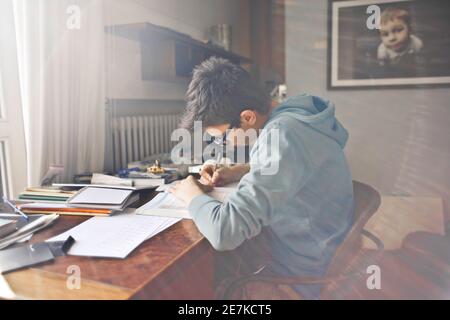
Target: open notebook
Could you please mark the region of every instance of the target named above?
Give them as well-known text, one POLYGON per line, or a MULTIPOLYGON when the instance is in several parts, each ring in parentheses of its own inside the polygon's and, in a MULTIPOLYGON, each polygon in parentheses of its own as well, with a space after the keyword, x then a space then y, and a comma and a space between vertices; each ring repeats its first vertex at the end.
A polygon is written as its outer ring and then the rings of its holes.
MULTIPOLYGON (((192 219, 188 211, 186 204, 178 199, 166 190, 165 192, 160 193, 156 196, 149 202, 137 209, 135 213, 142 215, 149 215, 167 217, 172 217, 188 219, 192 219)), ((207 195, 209 195, 221 202, 225 202, 228 196, 231 192, 237 189, 234 187, 217 187, 207 195)))

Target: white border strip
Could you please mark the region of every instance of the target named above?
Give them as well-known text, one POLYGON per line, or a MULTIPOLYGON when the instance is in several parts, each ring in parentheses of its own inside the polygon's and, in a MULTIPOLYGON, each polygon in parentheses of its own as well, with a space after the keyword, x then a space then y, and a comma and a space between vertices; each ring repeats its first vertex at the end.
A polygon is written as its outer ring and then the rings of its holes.
POLYGON ((10 157, 9 138, 0 138, 0 159, 1 181, 1 187, 3 190, 3 195, 8 196, 6 197, 13 198, 13 189, 12 174, 10 165, 11 161, 10 157))
POLYGON ((7 121, 6 116, 5 101, 4 96, 2 83, 1 70, 0 71, 0 122, 5 122, 7 121))

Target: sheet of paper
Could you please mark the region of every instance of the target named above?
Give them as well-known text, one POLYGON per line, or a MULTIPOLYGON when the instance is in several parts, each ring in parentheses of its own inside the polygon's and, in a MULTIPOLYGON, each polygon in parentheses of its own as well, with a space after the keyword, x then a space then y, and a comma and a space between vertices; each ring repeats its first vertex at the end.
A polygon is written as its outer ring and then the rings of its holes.
POLYGON ((70 201, 71 204, 112 204, 119 205, 123 203, 132 192, 131 190, 113 189, 105 188, 101 188, 89 187, 84 189, 78 194, 73 197, 70 201))
POLYGON ((46 241, 60 241, 72 236, 76 241, 69 251, 68 255, 98 257, 119 258, 124 259, 137 247, 144 241, 156 235, 161 226, 169 222, 167 218, 150 216, 143 216, 132 214, 122 214, 117 216, 105 217, 94 217, 64 233, 46 241))
MULTIPOLYGON (((221 187, 217 187, 214 189, 223 190, 233 190, 237 189, 239 182, 234 182, 221 187)), ((172 182, 174 183, 160 185, 156 190, 158 192, 164 192, 168 191, 171 187, 177 183, 178 182, 172 182)))
POLYGON ((150 202, 145 204, 136 210, 136 214, 157 216, 164 217, 182 218, 187 219, 192 219, 185 205, 171 194, 166 192, 157 194, 150 202))
POLYGON ((188 172, 191 173, 196 173, 196 174, 200 173, 201 169, 202 169, 203 165, 197 165, 195 166, 189 166, 188 168, 188 172))
MULTIPOLYGON (((164 222, 147 237, 147 239, 149 239, 154 236, 169 228, 170 227, 181 220, 180 218, 174 218, 166 217, 164 222)), ((136 214, 136 209, 132 208, 129 208, 124 211, 124 214, 136 214)))
POLYGON ((155 236, 163 231, 167 229, 181 220, 180 218, 166 218, 166 222, 165 222, 152 233, 147 239, 149 239, 154 236, 155 236))
POLYGON ((126 180, 113 176, 95 173, 94 173, 92 177, 91 182, 92 184, 105 185, 110 185, 127 186, 132 187, 133 185, 133 181, 131 180, 126 180))
MULTIPOLYGON (((137 209, 135 213, 142 215, 148 215, 168 217, 172 217, 188 219, 192 219, 185 204, 181 201, 171 194, 167 192, 164 192, 157 195, 149 202, 137 209)), ((229 194, 236 189, 227 187, 218 187, 208 194, 220 202, 225 202, 229 194)))

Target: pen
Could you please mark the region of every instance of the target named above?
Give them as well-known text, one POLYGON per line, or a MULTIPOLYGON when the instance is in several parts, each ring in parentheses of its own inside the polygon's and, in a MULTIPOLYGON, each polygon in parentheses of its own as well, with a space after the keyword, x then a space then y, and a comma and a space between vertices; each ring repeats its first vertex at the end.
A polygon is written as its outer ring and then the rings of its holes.
POLYGON ((10 218, 17 218, 17 214, 9 213, 10 214, 6 213, 0 213, 0 218, 5 218, 9 219, 10 218))
POLYGON ((12 208, 13 208, 15 212, 19 214, 28 221, 29 217, 24 213, 8 200, 6 196, 3 196, 3 201, 12 208))
POLYGON ((223 158, 222 153, 222 151, 218 151, 218 152, 215 165, 214 170, 215 171, 219 168, 220 168, 221 163, 223 158))

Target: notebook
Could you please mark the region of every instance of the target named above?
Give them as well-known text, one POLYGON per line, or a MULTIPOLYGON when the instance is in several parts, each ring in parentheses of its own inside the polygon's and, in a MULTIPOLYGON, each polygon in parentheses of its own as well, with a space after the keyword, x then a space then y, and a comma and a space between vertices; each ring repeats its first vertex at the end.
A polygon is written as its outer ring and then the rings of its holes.
POLYGON ((85 187, 68 200, 68 207, 85 208, 108 209, 121 211, 135 202, 139 199, 139 194, 133 192, 135 190, 103 187, 85 187))

